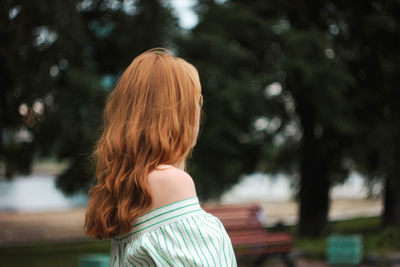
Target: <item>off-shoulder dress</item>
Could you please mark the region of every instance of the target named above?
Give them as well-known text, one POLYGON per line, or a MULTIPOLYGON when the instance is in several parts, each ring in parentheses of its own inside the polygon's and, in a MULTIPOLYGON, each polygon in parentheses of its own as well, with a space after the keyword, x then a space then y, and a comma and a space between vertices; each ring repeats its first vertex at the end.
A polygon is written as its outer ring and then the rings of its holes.
POLYGON ((197 197, 192 197, 163 206, 148 213, 136 219, 130 232, 125 234, 120 235, 112 239, 110 265, 111 267, 134 266, 222 266, 237 266, 234 252, 232 246, 231 241, 219 219, 208 213, 203 210, 200 205, 197 197))

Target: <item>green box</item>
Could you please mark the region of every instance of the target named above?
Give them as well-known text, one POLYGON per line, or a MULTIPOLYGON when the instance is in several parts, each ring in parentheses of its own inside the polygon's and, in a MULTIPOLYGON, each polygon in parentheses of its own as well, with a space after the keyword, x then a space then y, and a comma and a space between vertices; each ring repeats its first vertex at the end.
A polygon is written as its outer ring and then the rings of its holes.
POLYGON ((327 247, 326 249, 327 259, 329 264, 344 264, 355 265, 361 262, 362 258, 363 251, 362 236, 360 235, 343 235, 333 234, 328 237, 327 247))
POLYGON ((109 267, 110 263, 110 256, 106 254, 87 254, 89 255, 85 255, 80 258, 80 262, 79 266, 82 267, 109 267))

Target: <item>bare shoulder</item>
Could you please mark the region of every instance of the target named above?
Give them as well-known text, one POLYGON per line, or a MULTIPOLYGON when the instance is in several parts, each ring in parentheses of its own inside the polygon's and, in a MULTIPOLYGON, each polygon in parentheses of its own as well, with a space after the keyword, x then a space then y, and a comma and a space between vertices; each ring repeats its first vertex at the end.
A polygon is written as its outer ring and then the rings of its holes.
POLYGON ((195 186, 192 177, 187 173, 177 168, 170 166, 165 165, 165 168, 164 166, 150 173, 148 177, 148 181, 150 189, 152 196, 152 203, 150 209, 154 209, 168 204, 188 198, 195 197, 196 193, 195 186))

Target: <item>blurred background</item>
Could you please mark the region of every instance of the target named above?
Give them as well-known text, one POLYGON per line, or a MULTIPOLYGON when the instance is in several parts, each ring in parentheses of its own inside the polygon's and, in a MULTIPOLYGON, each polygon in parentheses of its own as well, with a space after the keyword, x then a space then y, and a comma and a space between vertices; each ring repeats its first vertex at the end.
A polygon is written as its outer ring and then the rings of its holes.
POLYGON ((199 196, 203 202, 225 204, 258 202, 264 207, 266 228, 283 227, 295 237, 295 249, 306 251, 313 264, 324 266, 325 241, 331 232, 363 234, 366 255, 392 255, 400 252, 400 81, 400 4, 399 0, 377 1, 190 0, 31 0, 2 0, 0 6, 0 266, 77 266, 80 255, 93 252, 109 252, 109 241, 97 242, 83 236, 82 228, 88 188, 94 183, 94 168, 91 155, 100 132, 102 114, 106 97, 134 57, 153 47, 165 47, 196 66, 199 71, 204 98, 204 120, 198 143, 188 164, 188 171, 194 177, 199 196))

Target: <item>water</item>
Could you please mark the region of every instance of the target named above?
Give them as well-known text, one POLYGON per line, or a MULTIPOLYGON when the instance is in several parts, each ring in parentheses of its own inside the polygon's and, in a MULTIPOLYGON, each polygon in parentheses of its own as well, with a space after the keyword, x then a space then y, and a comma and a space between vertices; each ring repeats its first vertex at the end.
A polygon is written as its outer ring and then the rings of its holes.
MULTIPOLYGON (((278 175, 274 176, 257 173, 243 177, 240 182, 231 188, 231 190, 222 195, 222 203, 239 203, 256 201, 267 202, 283 202, 292 200, 294 193, 294 187, 292 184, 293 180, 285 175, 278 175)), ((381 183, 374 183, 370 190, 364 178, 357 173, 351 173, 348 180, 345 183, 334 186, 329 194, 332 199, 366 199, 369 195, 371 189, 372 196, 378 196, 382 190, 382 186, 381 183)))
POLYGON ((0 181, 0 211, 31 212, 58 211, 71 209, 71 208, 84 205, 87 203, 87 198, 85 194, 79 193, 69 197, 64 196, 55 186, 55 181, 54 176, 48 175, 32 175, 28 176, 19 176, 10 181, 0 181))
MULTIPOLYGON (((71 197, 64 196, 55 186, 54 176, 48 175, 32 175, 17 177, 10 181, 0 181, 0 211, 31 212, 57 211, 66 210, 76 207, 85 205, 87 202, 87 196, 82 193, 76 194, 71 197)), ((239 203, 255 201, 268 202, 282 202, 291 200, 293 196, 292 180, 288 177, 284 175, 271 176, 257 173, 245 177, 229 191, 222 196, 222 203, 239 203)), ((368 194, 368 188, 361 176, 354 172, 345 183, 334 187, 331 191, 331 197, 334 199, 359 199, 366 198, 368 194)), ((373 190, 374 195, 379 193, 383 187, 379 184, 375 184, 373 190)))

